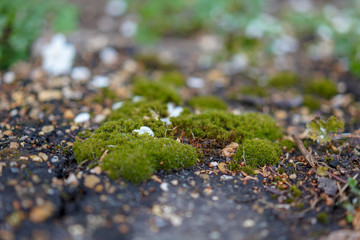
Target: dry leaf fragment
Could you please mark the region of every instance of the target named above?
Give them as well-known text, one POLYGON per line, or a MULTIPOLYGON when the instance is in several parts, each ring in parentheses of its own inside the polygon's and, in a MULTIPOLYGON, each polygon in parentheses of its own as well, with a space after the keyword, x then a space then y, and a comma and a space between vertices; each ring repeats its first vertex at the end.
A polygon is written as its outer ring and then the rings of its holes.
POLYGON ((235 152, 238 148, 239 144, 235 142, 232 142, 223 149, 222 148, 222 153, 221 153, 223 157, 233 157, 235 152))

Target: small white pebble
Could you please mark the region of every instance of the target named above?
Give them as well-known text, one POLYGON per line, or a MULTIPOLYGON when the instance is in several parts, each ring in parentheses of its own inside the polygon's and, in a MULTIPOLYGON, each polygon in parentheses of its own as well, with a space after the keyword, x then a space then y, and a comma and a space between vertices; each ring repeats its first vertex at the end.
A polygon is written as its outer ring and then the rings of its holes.
POLYGON ((218 166, 218 162, 214 162, 216 161, 209 163, 214 167, 218 166))
POLYGON ((137 31, 137 23, 135 21, 131 20, 125 20, 121 25, 119 31, 120 29, 121 34, 126 37, 131 37, 135 35, 137 31))
POLYGON ((246 219, 243 223, 243 227, 246 228, 251 228, 255 226, 255 221, 251 219, 246 219))
POLYGON ((152 137, 154 136, 154 132, 148 127, 147 126, 143 126, 139 129, 133 130, 133 134, 134 132, 140 134, 138 135, 142 135, 146 133, 150 136, 152 137))
POLYGON ((95 76, 92 80, 92 85, 96 88, 104 88, 108 87, 110 83, 110 79, 108 77, 104 76, 95 76))
POLYGON ((123 0, 109 0, 105 7, 105 11, 107 14, 108 15, 114 17, 118 17, 122 15, 126 12, 127 8, 127 3, 123 0))
POLYGON ((124 102, 125 101, 119 101, 121 102, 117 102, 112 105, 112 110, 116 110, 121 108, 123 106, 124 102))
POLYGON ((71 76, 72 79, 78 82, 85 82, 90 78, 91 74, 90 70, 86 67, 82 66, 77 66, 79 67, 75 67, 72 69, 71 76))
POLYGON ((233 177, 231 176, 226 175, 222 175, 220 178, 221 181, 228 181, 233 179, 233 177))
POLYGON ((102 63, 103 62, 105 64, 111 65, 117 62, 119 56, 117 52, 114 48, 109 47, 105 47, 107 48, 102 49, 99 54, 99 57, 102 63))
POLYGON ((165 192, 168 192, 169 188, 169 184, 166 182, 164 182, 160 184, 160 189, 165 192))
POLYGON ((136 103, 144 100, 144 97, 140 96, 135 96, 132 98, 132 102, 136 103))
POLYGON ((3 76, 3 82, 7 84, 10 84, 14 82, 16 78, 16 74, 13 72, 6 72, 3 76))
POLYGON ((79 113, 74 119, 74 122, 77 123, 82 123, 90 120, 90 114, 86 112, 81 112, 83 113, 79 113))
POLYGON ((190 77, 187 79, 187 83, 188 87, 193 88, 203 88, 205 86, 205 82, 202 78, 194 77, 190 77))

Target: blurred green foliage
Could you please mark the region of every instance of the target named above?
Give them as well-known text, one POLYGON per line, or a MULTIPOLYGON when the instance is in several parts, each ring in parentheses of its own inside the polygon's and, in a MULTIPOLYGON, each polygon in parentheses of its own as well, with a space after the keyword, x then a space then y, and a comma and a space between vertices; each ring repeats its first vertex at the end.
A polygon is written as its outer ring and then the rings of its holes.
POLYGON ((17 61, 25 59, 29 56, 31 44, 33 43, 40 34, 46 25, 47 21, 56 32, 67 32, 72 30, 76 27, 77 21, 77 8, 71 4, 62 1, 52 0, 1 0, 0 2, 0 69, 5 69, 7 68, 17 61))

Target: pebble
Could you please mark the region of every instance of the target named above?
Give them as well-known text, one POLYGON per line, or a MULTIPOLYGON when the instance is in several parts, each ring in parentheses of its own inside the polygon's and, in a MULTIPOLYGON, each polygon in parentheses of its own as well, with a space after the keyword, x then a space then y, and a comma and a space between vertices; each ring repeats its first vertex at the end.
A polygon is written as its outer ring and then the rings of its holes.
POLYGON ((40 155, 38 156, 42 158, 42 160, 47 161, 48 161, 48 157, 45 153, 41 152, 37 155, 40 155))
POLYGON ((100 178, 94 175, 87 175, 84 180, 84 186, 91 189, 95 187, 99 182, 100 184, 100 178))
POLYGON ((42 102, 54 100, 61 100, 63 96, 62 97, 62 92, 58 90, 43 90, 45 91, 41 91, 38 96, 39 101, 42 102))
POLYGON ((243 227, 246 228, 251 228, 255 226, 255 221, 251 219, 246 219, 243 223, 243 227))
POLYGON ((78 180, 75 175, 76 174, 71 173, 67 179, 65 180, 65 184, 72 185, 76 185, 78 184, 78 180))
POLYGON ((125 20, 120 26, 119 30, 121 34, 125 37, 130 37, 134 36, 137 31, 137 23, 135 21, 131 20, 125 20))
POLYGON ((45 133, 49 133, 53 131, 54 130, 54 126, 52 125, 46 125, 42 127, 42 131, 45 133))
POLYGON ((91 173, 99 175, 99 173, 100 175, 102 171, 100 166, 97 166, 93 168, 90 170, 91 173))
POLYGON ((107 14, 108 15, 114 17, 118 17, 122 15, 126 12, 127 8, 127 3, 123 0, 111 0, 109 1, 108 1, 105 7, 105 11, 107 14))
POLYGON ((296 174, 292 174, 288 177, 293 180, 297 178, 297 175, 296 174))
POLYGON ((103 62, 105 64, 110 65, 114 64, 118 61, 119 55, 115 49, 110 47, 105 47, 107 48, 102 49, 99 54, 99 57, 102 63, 103 62))
POLYGON ((177 186, 179 182, 179 181, 175 179, 171 181, 171 184, 175 186, 177 186))
POLYGON ((75 115, 74 114, 71 110, 68 109, 64 111, 64 117, 66 120, 70 120, 74 119, 75 115))
POLYGON ((80 66, 73 68, 71 74, 71 78, 77 82, 82 83, 88 81, 91 75, 91 74, 90 70, 86 67, 80 66))
POLYGON ((93 87, 98 88, 105 88, 109 86, 110 82, 110 81, 109 77, 103 76, 97 75, 99 76, 95 76, 92 80, 92 82, 91 82, 93 87))
POLYGON ((35 162, 42 162, 43 161, 39 156, 35 155, 30 155, 30 159, 31 159, 35 162))
POLYGON ((154 133, 149 127, 143 126, 141 127, 139 128, 141 129, 137 129, 133 130, 133 134, 134 132, 140 134, 138 135, 142 135, 146 133, 148 134, 148 135, 153 137, 154 135, 154 133))
POLYGON ((51 160, 52 163, 59 162, 59 157, 57 156, 53 156, 51 160))
POLYGON ((16 79, 16 74, 13 72, 6 72, 3 76, 3 81, 5 84, 9 84, 13 83, 16 79))
POLYGON ((192 88, 196 88, 199 89, 204 87, 205 86, 205 82, 202 78, 194 77, 190 77, 188 78, 186 84, 187 82, 188 87, 192 88))
POLYGON ((77 123, 82 123, 90 120, 90 114, 86 112, 81 112, 83 113, 79 113, 74 119, 74 122, 77 123))
POLYGON ((160 185, 160 189, 165 192, 168 192, 169 188, 169 184, 166 182, 162 182, 160 185))
POLYGON ((16 149, 20 146, 19 143, 15 142, 10 142, 9 147, 9 148, 14 149, 16 149))
POLYGON ((222 175, 220 178, 221 181, 228 181, 233 179, 233 177, 231 176, 226 175, 222 175))
POLYGON ((116 110, 121 108, 123 106, 124 102, 125 101, 119 101, 121 102, 117 102, 112 105, 112 110, 116 110))
POLYGON ((52 216, 55 209, 54 205, 50 202, 45 202, 45 203, 39 206, 34 207, 31 211, 29 215, 30 220, 35 223, 39 223, 44 221, 48 219, 51 215, 52 216))

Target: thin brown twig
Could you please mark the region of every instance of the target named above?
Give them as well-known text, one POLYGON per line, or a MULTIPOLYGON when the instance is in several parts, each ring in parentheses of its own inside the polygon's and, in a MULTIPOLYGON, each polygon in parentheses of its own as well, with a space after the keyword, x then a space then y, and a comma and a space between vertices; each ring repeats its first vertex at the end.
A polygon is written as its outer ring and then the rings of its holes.
POLYGON ((348 182, 346 181, 343 179, 342 179, 339 177, 330 172, 327 173, 330 175, 330 176, 338 181, 339 181, 345 184, 348 182))
POLYGON ((311 166, 311 167, 315 168, 318 164, 314 157, 311 155, 305 147, 301 140, 294 134, 291 135, 295 142, 297 146, 311 166))

